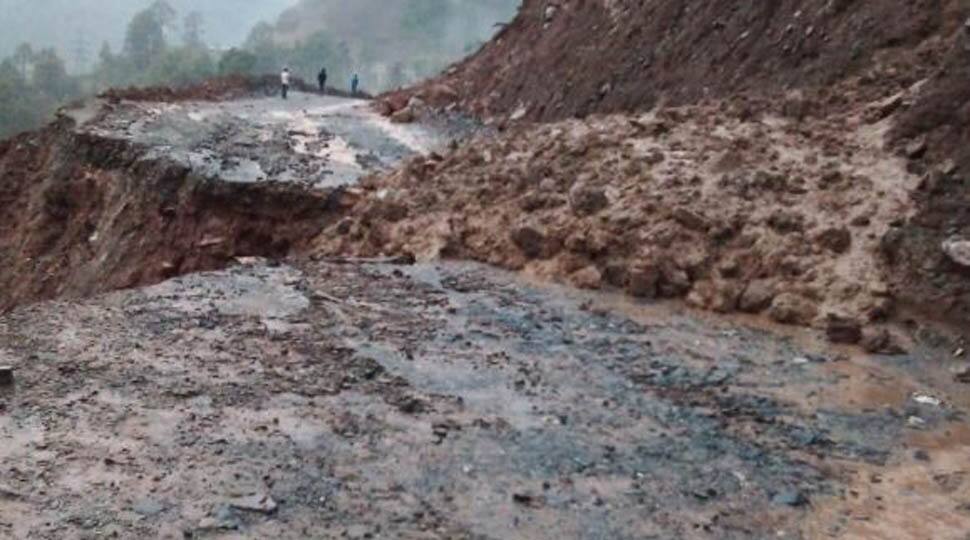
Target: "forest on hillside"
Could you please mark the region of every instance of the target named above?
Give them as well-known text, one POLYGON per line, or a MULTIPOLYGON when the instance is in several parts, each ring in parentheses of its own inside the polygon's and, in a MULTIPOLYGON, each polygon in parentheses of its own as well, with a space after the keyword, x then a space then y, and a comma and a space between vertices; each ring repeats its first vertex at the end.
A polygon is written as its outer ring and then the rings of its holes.
POLYGON ((54 47, 41 47, 24 42, 0 62, 0 138, 41 126, 63 104, 115 87, 191 84, 217 75, 276 73, 286 65, 298 76, 312 81, 321 67, 327 67, 332 86, 345 87, 353 73, 359 74, 364 90, 381 91, 428 77, 475 50, 493 34, 502 23, 513 17, 520 0, 405 0, 388 4, 383 0, 361 0, 349 4, 341 0, 305 0, 283 13, 275 23, 263 22, 253 28, 244 42, 233 48, 218 48, 207 40, 208 22, 200 10, 178 11, 167 0, 159 0, 133 15, 127 24, 120 48, 104 41, 87 71, 70 70, 66 58, 54 47))

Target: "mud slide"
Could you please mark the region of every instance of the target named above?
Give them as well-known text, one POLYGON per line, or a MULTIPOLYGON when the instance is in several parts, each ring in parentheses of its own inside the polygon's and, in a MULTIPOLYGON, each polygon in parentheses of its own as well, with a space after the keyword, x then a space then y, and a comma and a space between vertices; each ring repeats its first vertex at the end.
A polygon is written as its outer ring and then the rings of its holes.
POLYGON ((0 219, 7 224, 0 233, 0 309, 39 299, 86 295, 96 292, 147 284, 193 271, 222 268, 237 256, 257 255, 278 258, 300 251, 351 202, 354 195, 344 188, 366 173, 382 170, 417 152, 428 152, 445 143, 430 130, 417 126, 397 126, 374 114, 361 101, 294 93, 292 99, 250 98, 227 101, 137 101, 97 100, 65 112, 59 121, 40 132, 23 136, 0 145, 0 219))

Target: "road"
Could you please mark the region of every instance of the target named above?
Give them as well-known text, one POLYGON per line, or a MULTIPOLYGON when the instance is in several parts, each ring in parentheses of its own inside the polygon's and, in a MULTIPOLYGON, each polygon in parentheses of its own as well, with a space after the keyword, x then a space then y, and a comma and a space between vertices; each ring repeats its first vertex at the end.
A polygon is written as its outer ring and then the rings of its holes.
POLYGON ((135 102, 127 101, 112 106, 98 101, 90 107, 103 108, 99 114, 85 115, 83 110, 74 113, 81 121, 78 129, 83 132, 129 141, 149 147, 152 151, 145 158, 171 157, 206 176, 230 182, 283 182, 317 188, 327 188, 350 184, 363 175, 385 169, 407 157, 440 149, 449 141, 445 134, 420 124, 395 124, 372 111, 367 101, 293 92, 287 101, 274 96, 218 102, 196 101, 170 103, 135 102))
POLYGON ((970 484, 966 483, 967 396, 933 350, 892 358, 868 357, 820 344, 808 333, 754 327, 743 321, 713 320, 671 305, 637 303, 618 296, 537 285, 482 266, 458 264, 395 266, 296 261, 289 265, 246 259, 231 268, 86 300, 25 306, 0 319, 0 362, 15 365, 17 384, 1 396, 0 433, 0 538, 568 538, 601 539, 927 538, 963 540, 970 527, 970 484))

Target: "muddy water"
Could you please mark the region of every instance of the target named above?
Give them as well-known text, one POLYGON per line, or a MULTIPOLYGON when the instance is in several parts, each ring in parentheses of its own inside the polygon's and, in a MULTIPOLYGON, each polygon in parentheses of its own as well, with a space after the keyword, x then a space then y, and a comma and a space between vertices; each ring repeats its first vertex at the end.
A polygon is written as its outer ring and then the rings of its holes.
POLYGON ((144 144, 151 149, 149 157, 170 157, 190 166, 198 174, 232 182, 281 182, 317 188, 330 188, 350 184, 363 175, 385 169, 407 157, 443 148, 454 134, 442 127, 393 124, 371 110, 367 101, 295 92, 285 101, 277 97, 214 102, 148 103, 126 102, 97 114, 90 114, 93 105, 74 113, 82 131, 144 144))
POLYGON ((0 319, 0 355, 17 369, 17 386, 0 396, 0 538, 150 537, 155 538, 705 538, 952 538, 964 540, 970 525, 965 392, 948 382, 948 367, 932 350, 894 359, 861 357, 820 345, 809 335, 780 333, 733 322, 715 322, 678 309, 530 284, 506 274, 473 265, 395 267, 298 263, 293 267, 248 261, 223 272, 188 276, 145 289, 74 303, 26 307, 0 319))

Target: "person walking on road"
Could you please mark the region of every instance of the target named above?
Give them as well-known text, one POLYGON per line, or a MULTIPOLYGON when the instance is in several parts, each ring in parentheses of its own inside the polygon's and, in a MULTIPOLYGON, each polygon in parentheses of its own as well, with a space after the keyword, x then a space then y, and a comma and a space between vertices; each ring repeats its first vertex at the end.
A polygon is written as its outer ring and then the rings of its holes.
POLYGON ((284 67, 284 68, 281 74, 281 89, 282 97, 285 101, 287 98, 290 85, 290 73, 288 67, 284 67))
POLYGON ((326 84, 328 76, 327 71, 324 66, 318 74, 318 81, 321 94, 326 91, 326 84))
POLYGON ((354 73, 354 74, 351 81, 351 92, 354 96, 358 93, 359 83, 359 77, 357 73, 354 73))

